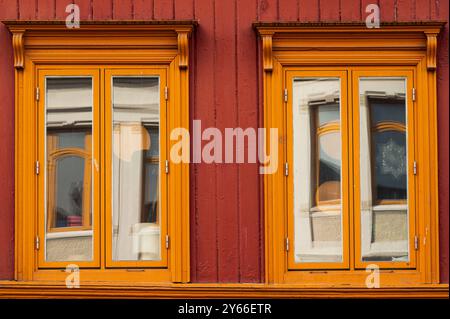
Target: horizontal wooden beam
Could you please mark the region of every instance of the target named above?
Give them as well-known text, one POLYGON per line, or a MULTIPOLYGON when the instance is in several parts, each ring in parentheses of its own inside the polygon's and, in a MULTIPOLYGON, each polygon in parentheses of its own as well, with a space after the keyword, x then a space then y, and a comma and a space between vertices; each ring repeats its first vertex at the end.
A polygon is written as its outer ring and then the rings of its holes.
POLYGON ((34 282, 30 283, 22 282, 0 282, 0 298, 102 298, 106 299, 123 298, 449 298, 449 284, 427 285, 404 287, 390 287, 369 289, 362 287, 306 287, 287 285, 242 284, 180 284, 158 285, 148 285, 136 283, 128 285, 124 284, 120 285, 110 283, 82 284, 80 288, 68 289, 62 284, 55 284, 34 282))

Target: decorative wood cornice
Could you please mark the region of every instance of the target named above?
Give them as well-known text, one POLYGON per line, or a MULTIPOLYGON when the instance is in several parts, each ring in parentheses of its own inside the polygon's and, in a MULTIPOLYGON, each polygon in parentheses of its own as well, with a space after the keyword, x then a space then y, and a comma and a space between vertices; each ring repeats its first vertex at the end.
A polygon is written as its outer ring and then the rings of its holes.
POLYGON ((52 50, 59 49, 113 49, 117 50, 124 49, 143 49, 170 50, 175 55, 179 54, 179 69, 187 69, 189 62, 189 37, 197 25, 197 21, 82 21, 80 29, 70 29, 66 28, 64 21, 9 21, 3 21, 12 34, 12 43, 14 51, 14 66, 18 69, 23 69, 25 62, 24 56, 25 50, 42 49, 52 50))
POLYGON ((263 67, 265 72, 271 72, 273 68, 272 44, 272 39, 273 33, 271 32, 267 32, 269 33, 265 33, 261 34, 262 41, 263 61, 263 67))
POLYGON ((365 51, 370 50, 403 50, 426 51, 427 59, 427 68, 431 71, 436 69, 437 36, 446 22, 436 21, 429 22, 401 23, 382 23, 380 28, 374 29, 368 29, 364 23, 305 23, 257 22, 252 25, 260 36, 262 43, 263 65, 264 71, 271 72, 273 68, 273 59, 277 59, 277 55, 273 51, 308 50, 332 51, 349 49, 365 51))
POLYGON ((437 37, 438 33, 434 32, 425 32, 427 39, 427 67, 428 71, 432 71, 436 70, 436 66, 437 46, 437 37))
POLYGON ((189 60, 189 40, 190 30, 177 30, 178 36, 178 46, 179 64, 179 68, 182 69, 186 69, 188 68, 189 60))
POLYGON ((23 37, 25 30, 17 29, 12 32, 12 42, 14 57, 14 67, 17 69, 23 69, 24 67, 24 44, 23 37))

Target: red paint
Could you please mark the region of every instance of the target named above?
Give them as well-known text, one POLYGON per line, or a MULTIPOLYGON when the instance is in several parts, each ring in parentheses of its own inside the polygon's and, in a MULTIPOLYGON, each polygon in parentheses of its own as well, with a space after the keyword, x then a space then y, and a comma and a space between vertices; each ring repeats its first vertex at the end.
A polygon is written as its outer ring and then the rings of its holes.
MULTIPOLYGON (((356 1, 352 0, 341 0, 340 10, 341 14, 341 18, 340 16, 341 21, 361 21, 361 2, 356 1)), ((373 0, 371 1, 374 2, 373 0)))
MULTIPOLYGON (((216 112, 216 126, 224 134, 226 128, 232 128, 237 127, 236 70, 236 31, 233 25, 236 20, 234 1, 216 1, 215 12, 215 27, 216 49, 220 53, 216 55, 216 67, 214 71, 216 75, 215 88, 216 99, 215 104, 216 112)), ((227 267, 218 267, 219 282, 239 282, 239 248, 238 199, 238 177, 236 164, 218 164, 216 173, 217 181, 217 195, 216 205, 217 215, 218 261, 219 265, 227 265, 227 267)))
POLYGON ((55 0, 38 0, 37 17, 38 20, 47 20, 54 19, 55 17, 55 0))
MULTIPOLYGON (((438 124, 439 175, 439 201, 440 261, 440 272, 441 282, 449 283, 449 45, 448 41, 449 37, 449 26, 447 22, 444 30, 440 34, 438 42, 437 86, 438 124)), ((440 7, 438 19, 449 21, 449 2, 444 0, 440 7)))
POLYGON ((415 18, 420 21, 421 20, 429 20, 430 18, 430 0, 415 0, 415 18))
MULTIPOLYGON (((13 54, 11 44, 11 37, 8 31, 4 25, 0 23, 0 62, 1 77, 0 78, 0 99, 1 103, 0 130, 0 203, 0 279, 12 279, 14 275, 14 133, 14 79, 13 54)), ((7 18, 12 18, 16 16, 11 16, 7 18)))
POLYGON ((174 0, 154 0, 154 17, 156 20, 173 19, 174 17, 174 0))
POLYGON ((65 11, 67 6, 70 4, 74 3, 73 2, 72 0, 69 1, 65 0, 55 0, 55 15, 57 20, 65 20, 69 13, 68 13, 65 11))
POLYGON ((258 17, 260 21, 276 21, 278 18, 278 0, 258 0, 258 17))
POLYGON ((141 20, 149 20, 153 19, 153 11, 154 5, 153 0, 134 0, 133 4, 134 8, 134 19, 141 20))
POLYGON ((378 0, 361 0, 361 19, 362 21, 366 21, 367 16, 370 14, 371 14, 372 10, 369 10, 369 12, 366 12, 366 9, 368 5, 373 4, 377 4, 378 6, 378 0))
POLYGON ((174 0, 175 2, 175 19, 179 20, 188 19, 192 19, 194 16, 194 0, 174 0))
POLYGON ((133 17, 133 1, 131 0, 113 0, 113 9, 114 7, 113 14, 113 19, 120 20, 131 20, 133 17))
POLYGON ((386 22, 395 21, 397 13, 396 14, 395 0, 379 0, 380 12, 380 17, 381 21, 386 22))
MULTIPOLYGON (((195 225, 191 230, 191 246, 195 245, 191 255, 193 269, 191 270, 192 281, 201 282, 214 282, 218 281, 217 234, 217 220, 216 199, 217 195, 216 186, 216 167, 211 164, 194 164, 194 174, 190 189, 191 197, 195 202, 195 210, 190 213, 195 225)), ((214 22, 215 16, 214 3, 209 0, 196 0, 195 5, 196 18, 202 22, 195 34, 196 40, 196 59, 194 67, 195 77, 195 85, 189 89, 195 98, 194 113, 194 119, 201 119, 204 128, 216 126, 215 115, 216 111, 215 104, 214 87, 216 63, 215 56, 217 52, 214 41, 214 22)))
POLYGON ((396 3, 397 11, 397 21, 407 21, 411 19, 411 17, 414 17, 415 12, 415 8, 416 3, 415 1, 407 0, 397 0, 397 5, 396 3))
POLYGON ((93 19, 96 20, 108 20, 112 19, 113 15, 112 8, 113 8, 112 1, 110 0, 92 0, 93 19))
MULTIPOLYGON (((255 21, 364 21, 367 14, 364 10, 369 3, 380 4, 382 21, 448 20, 448 2, 439 0, 258 0, 250 1, 218 0, 73 0, 79 6, 82 20, 134 19, 139 20, 160 19, 195 19, 199 21, 199 26, 192 40, 190 77, 190 119, 201 119, 203 128, 218 127, 224 132, 225 127, 261 127, 262 112, 262 89, 259 44, 250 24, 255 21)), ((264 239, 262 181, 257 164, 190 164, 191 254, 191 282, 262 282, 264 277, 264 239)), ((11 37, 0 23, 0 98, 1 103, 0 130, 0 204, 0 279, 12 279, 14 271, 14 193, 14 74, 12 58, 11 37)), ((438 41, 438 101, 440 256, 441 282, 448 282, 449 248, 448 243, 449 201, 448 170, 449 166, 448 25, 438 41)), ((0 0, 0 19, 17 19, 20 15, 20 19, 64 19, 66 6, 71 0, 38 0, 38 8, 35 0, 0 0)))
MULTIPOLYGON (((27 20, 36 18, 36 3, 35 1, 23 0, 19 0, 18 6, 21 8, 19 12, 19 19, 27 20)), ((2 7, 1 4, 0 7, 2 7)))
POLYGON ((80 10, 80 19, 83 20, 92 20, 92 13, 91 0, 74 0, 74 4, 78 5, 80 10))
POLYGON ((340 19, 340 1, 338 0, 327 0, 322 6, 322 2, 321 1, 320 12, 320 17, 321 21, 339 21, 340 19))
POLYGON ((299 20, 302 22, 312 22, 319 21, 320 11, 319 0, 299 0, 299 20))
MULTIPOLYGON (((239 242, 240 270, 240 282, 260 282, 264 271, 260 268, 263 261, 263 252, 260 237, 261 233, 258 228, 263 220, 263 207, 259 205, 259 187, 260 177, 258 164, 240 164, 238 168, 238 176, 239 242)), ((246 6, 237 7, 237 75, 237 126, 245 129, 249 127, 259 128, 259 111, 254 106, 260 104, 257 86, 258 82, 258 60, 256 54, 257 44, 251 24, 256 18, 256 3, 251 3, 246 6), (253 53, 249 60, 248 56, 249 52, 253 53)), ((292 11, 296 13, 297 9, 292 11)))
POLYGON ((279 16, 280 20, 289 21, 297 21, 298 19, 298 0, 284 0, 279 2, 279 16))

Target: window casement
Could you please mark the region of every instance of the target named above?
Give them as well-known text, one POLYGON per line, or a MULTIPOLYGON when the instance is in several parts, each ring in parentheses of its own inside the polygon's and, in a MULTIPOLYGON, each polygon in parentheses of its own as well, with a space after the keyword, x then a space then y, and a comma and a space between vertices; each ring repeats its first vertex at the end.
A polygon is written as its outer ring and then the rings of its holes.
POLYGON ((383 24, 379 29, 367 29, 364 24, 254 23, 261 40, 264 98, 264 128, 277 128, 280 136, 278 147, 279 167, 275 173, 264 175, 266 267, 266 282, 326 287, 343 285, 366 288, 366 279, 373 269, 379 269, 381 287, 439 283, 437 174, 436 63, 436 40, 443 22, 383 24))
POLYGON ((170 130, 177 128, 189 129, 188 65, 189 37, 196 24, 190 21, 158 22, 85 22, 79 30, 67 29, 63 23, 10 21, 5 23, 12 33, 14 53, 16 104, 16 281, 66 282, 66 267, 79 267, 81 280, 87 282, 189 282, 189 171, 187 163, 171 163, 169 156, 170 147, 176 142, 170 139, 170 130))

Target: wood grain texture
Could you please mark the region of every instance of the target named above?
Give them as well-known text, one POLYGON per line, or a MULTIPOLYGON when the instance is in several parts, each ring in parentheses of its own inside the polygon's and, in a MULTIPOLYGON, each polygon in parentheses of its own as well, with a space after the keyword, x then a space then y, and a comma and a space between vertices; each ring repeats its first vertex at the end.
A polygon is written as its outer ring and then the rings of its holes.
MULTIPOLYGON (((194 165, 193 185, 191 187, 192 198, 195 202, 195 210, 191 212, 191 219, 196 222, 191 232, 191 245, 195 245, 195 255, 191 255, 192 279, 198 282, 218 282, 218 250, 217 227, 217 217, 216 164, 199 163, 194 165)), ((214 86, 217 76, 215 72, 217 51, 214 39, 215 35, 215 13, 214 2, 207 0, 196 0, 195 9, 197 19, 202 22, 202 27, 198 28, 196 35, 195 86, 190 88, 193 93, 195 100, 193 120, 201 120, 202 129, 216 126, 215 90, 214 86)))
POLYGON ((37 18, 36 17, 36 1, 23 0, 19 0, 18 3, 18 8, 20 8, 20 10, 18 10, 19 15, 19 19, 24 19, 24 20, 37 18))
POLYGON ((174 1, 176 0, 154 0, 154 19, 159 20, 163 20, 174 19, 174 1))
POLYGON ((113 18, 119 20, 132 20, 133 18, 133 0, 114 0, 113 3, 113 18))
MULTIPOLYGON (((216 73, 215 89, 216 126, 224 135, 226 128, 237 128, 236 89, 236 30, 235 26, 236 16, 234 1, 216 1, 215 8, 215 28, 216 50, 221 53, 216 55, 216 73)), ((217 207, 217 218, 218 260, 219 265, 229 265, 225 267, 219 267, 218 272, 219 282, 239 282, 239 238, 238 211, 237 164, 222 163, 217 165, 217 207)), ((225 143, 223 143, 223 154, 225 158, 225 143)))
POLYGON ((112 19, 113 15, 113 4, 111 0, 92 0, 93 19, 96 20, 107 20, 112 19))
POLYGON ((80 12, 80 18, 82 21, 85 20, 92 20, 92 11, 91 0, 74 0, 73 3, 79 6, 80 12))
POLYGON ((14 103, 14 77, 13 52, 11 44, 12 38, 5 26, 0 23, 0 62, 0 68, 2 76, 0 93, 0 97, 2 114, 0 117, 0 177, 0 201, 1 205, 0 212, 0 279, 8 279, 13 278, 14 272, 14 160, 14 140, 15 136, 14 103))

